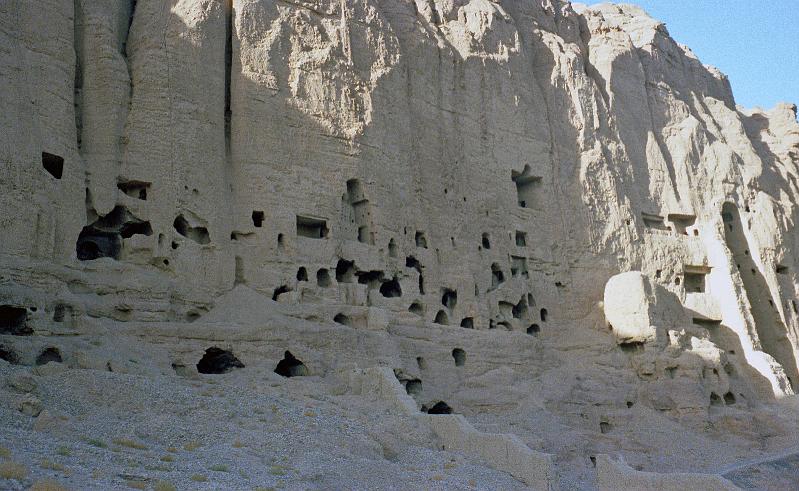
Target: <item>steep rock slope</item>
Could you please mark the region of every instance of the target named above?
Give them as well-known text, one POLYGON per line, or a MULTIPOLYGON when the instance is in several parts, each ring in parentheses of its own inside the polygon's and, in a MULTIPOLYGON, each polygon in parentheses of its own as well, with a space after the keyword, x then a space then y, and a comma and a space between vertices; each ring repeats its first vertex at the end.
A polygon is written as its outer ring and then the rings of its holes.
MULTIPOLYGON (((276 363, 289 343, 307 350, 320 374, 387 363, 424 381, 419 403, 445 398, 460 411, 490 425, 526 418, 529 432, 545 431, 528 412, 539 407, 565 427, 612 428, 635 403, 649 410, 615 444, 634 453, 634 433, 668 415, 700 426, 727 406, 747 407, 746 420, 760 403, 792 395, 799 380, 795 227, 799 136, 795 105, 766 111, 737 108, 727 78, 670 38, 665 26, 634 6, 580 6, 554 0, 178 0, 98 1, 16 0, 0 5, 1 161, 3 351, 26 361, 56 340, 69 365, 103 367, 107 353, 89 353, 90 362, 70 361, 68 337, 128 332, 147 342, 165 334, 169 348, 158 364, 193 368, 207 346, 185 340, 208 333, 276 363), (263 294, 223 312, 278 310, 328 327, 295 330, 287 323, 264 327, 264 337, 236 338, 234 317, 228 335, 207 312, 238 284, 263 294), (634 300, 637 287, 652 313, 642 335, 621 336, 603 308, 603 296, 634 300), (640 270, 641 280, 610 293, 605 287, 609 277, 640 270), (453 375, 448 368, 456 347, 468 356, 464 370, 453 375)), ((554 440, 556 434, 526 441, 573 464, 595 450, 596 439, 579 429, 573 449, 554 440)), ((686 461, 639 449, 654 469, 686 468, 686 461)))

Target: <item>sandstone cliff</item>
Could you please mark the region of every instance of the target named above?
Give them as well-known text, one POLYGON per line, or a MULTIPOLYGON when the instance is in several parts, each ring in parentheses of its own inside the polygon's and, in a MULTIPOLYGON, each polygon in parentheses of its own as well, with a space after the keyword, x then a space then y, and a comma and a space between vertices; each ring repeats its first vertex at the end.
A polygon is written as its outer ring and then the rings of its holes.
POLYGON ((9 0, 0 2, 0 231, 0 352, 7 361, 30 366, 50 348, 66 366, 136 373, 193 371, 207 347, 223 344, 249 366, 274 367, 288 347, 317 375, 330 377, 356 367, 389 366, 420 382, 417 403, 444 400, 482 429, 510 427, 535 449, 556 454, 573 482, 592 482, 587 455, 612 449, 641 453, 639 465, 656 470, 712 470, 748 455, 755 440, 764 452, 796 443, 764 429, 775 423, 758 410, 799 390, 797 278, 799 126, 795 106, 750 110, 736 106, 728 79, 671 38, 665 26, 634 6, 583 6, 555 0, 9 0), (722 435, 654 436, 643 450, 634 436, 655 428, 697 428, 726 417, 722 435), (695 465, 665 449, 669 446, 725 449, 695 465), (125 349, 159 343, 148 369, 128 363, 125 349), (118 351, 86 344, 97 337, 117 344, 118 351), (573 446, 559 441, 562 431, 572 432, 573 446))

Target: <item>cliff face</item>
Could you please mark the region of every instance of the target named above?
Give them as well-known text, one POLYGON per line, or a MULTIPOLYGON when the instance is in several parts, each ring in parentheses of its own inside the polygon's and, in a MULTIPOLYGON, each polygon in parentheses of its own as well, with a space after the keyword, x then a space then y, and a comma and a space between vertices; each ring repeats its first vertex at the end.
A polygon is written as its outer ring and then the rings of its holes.
MULTIPOLYGON (((798 382, 799 323, 796 274, 799 132, 795 106, 750 111, 736 106, 727 78, 670 38, 665 26, 634 6, 581 6, 555 0, 129 0, 16 0, 0 4, 0 161, 2 299, 7 325, 40 334, 85 331, 87 323, 108 319, 143 329, 151 322, 200 322, 219 296, 241 284, 317 320, 373 330, 415 327, 444 331, 434 343, 444 345, 489 329, 493 338, 531 333, 529 350, 580 351, 587 363, 607 364, 624 375, 595 376, 598 385, 625 386, 609 398, 622 405, 629 393, 658 411, 703 412, 720 401, 761 400, 792 394, 798 382), (649 289, 642 306, 670 305, 648 334, 615 335, 601 300, 636 296, 637 288, 649 289), (613 292, 604 288, 611 275, 640 270, 644 279, 613 292)), ((448 379, 430 384, 478 413, 478 396, 448 379)), ((575 388, 543 398, 555 406, 573 398, 589 406, 595 397, 575 388)), ((398 342, 391 357, 414 359, 407 340, 398 342)), ((540 359, 542 371, 563 362, 540 359)), ((366 362, 383 356, 365 348, 366 362)), ((497 367, 477 368, 476 378, 497 367)))

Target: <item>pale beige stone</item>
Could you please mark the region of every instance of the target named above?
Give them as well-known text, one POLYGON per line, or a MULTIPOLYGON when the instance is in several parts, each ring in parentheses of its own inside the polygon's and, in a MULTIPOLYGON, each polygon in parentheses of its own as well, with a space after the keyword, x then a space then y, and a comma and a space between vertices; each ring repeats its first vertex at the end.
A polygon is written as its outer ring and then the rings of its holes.
POLYGON ((35 378, 28 373, 19 372, 11 375, 6 379, 6 385, 11 389, 17 392, 26 393, 30 393, 36 391, 37 385, 35 378))
MULTIPOLYGON (((182 384, 207 380, 195 366, 211 346, 232 353, 245 367, 234 371, 265 390, 290 383, 300 393, 316 382, 381 401, 408 425, 429 425, 416 408, 444 400, 472 426, 430 435, 427 444, 457 435, 461 450, 524 479, 555 486, 549 466, 527 468, 527 449, 556 457, 564 489, 598 481, 589 457, 611 445, 648 470, 722 467, 747 456, 797 446, 794 398, 799 382, 799 265, 796 258, 799 144, 796 106, 785 103, 768 110, 737 107, 728 78, 671 38, 665 25, 634 5, 579 5, 557 0, 76 0, 0 1, 0 287, 2 371, 31 366, 40 390, 91 374, 152 378, 179 376, 182 384), (310 376, 284 379, 273 371, 288 349, 303 362, 310 376), (394 378, 395 370, 422 381, 411 397, 394 378), (62 363, 40 359, 48 348, 56 348, 62 363)), ((658 487, 661 478, 634 474, 605 462, 623 481, 658 487)), ((2 390, 3 407, 13 408, 18 394, 2 390)))
POLYGON ((24 394, 17 402, 16 409, 26 416, 37 417, 42 411, 42 401, 32 394, 24 394))

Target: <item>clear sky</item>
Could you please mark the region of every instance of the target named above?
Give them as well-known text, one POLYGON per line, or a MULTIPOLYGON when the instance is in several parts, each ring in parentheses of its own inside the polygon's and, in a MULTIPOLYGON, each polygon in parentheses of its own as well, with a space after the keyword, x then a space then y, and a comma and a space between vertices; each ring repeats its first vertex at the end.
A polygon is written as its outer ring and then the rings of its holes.
MULTIPOLYGON (((799 104, 799 0, 626 0, 611 3, 632 3, 641 6, 653 17, 664 22, 671 36, 677 41, 690 47, 704 64, 715 66, 728 75, 737 104, 747 107, 759 106, 767 110, 780 102, 799 104)), ((581 3, 595 4, 604 2, 590 0, 581 3)))

